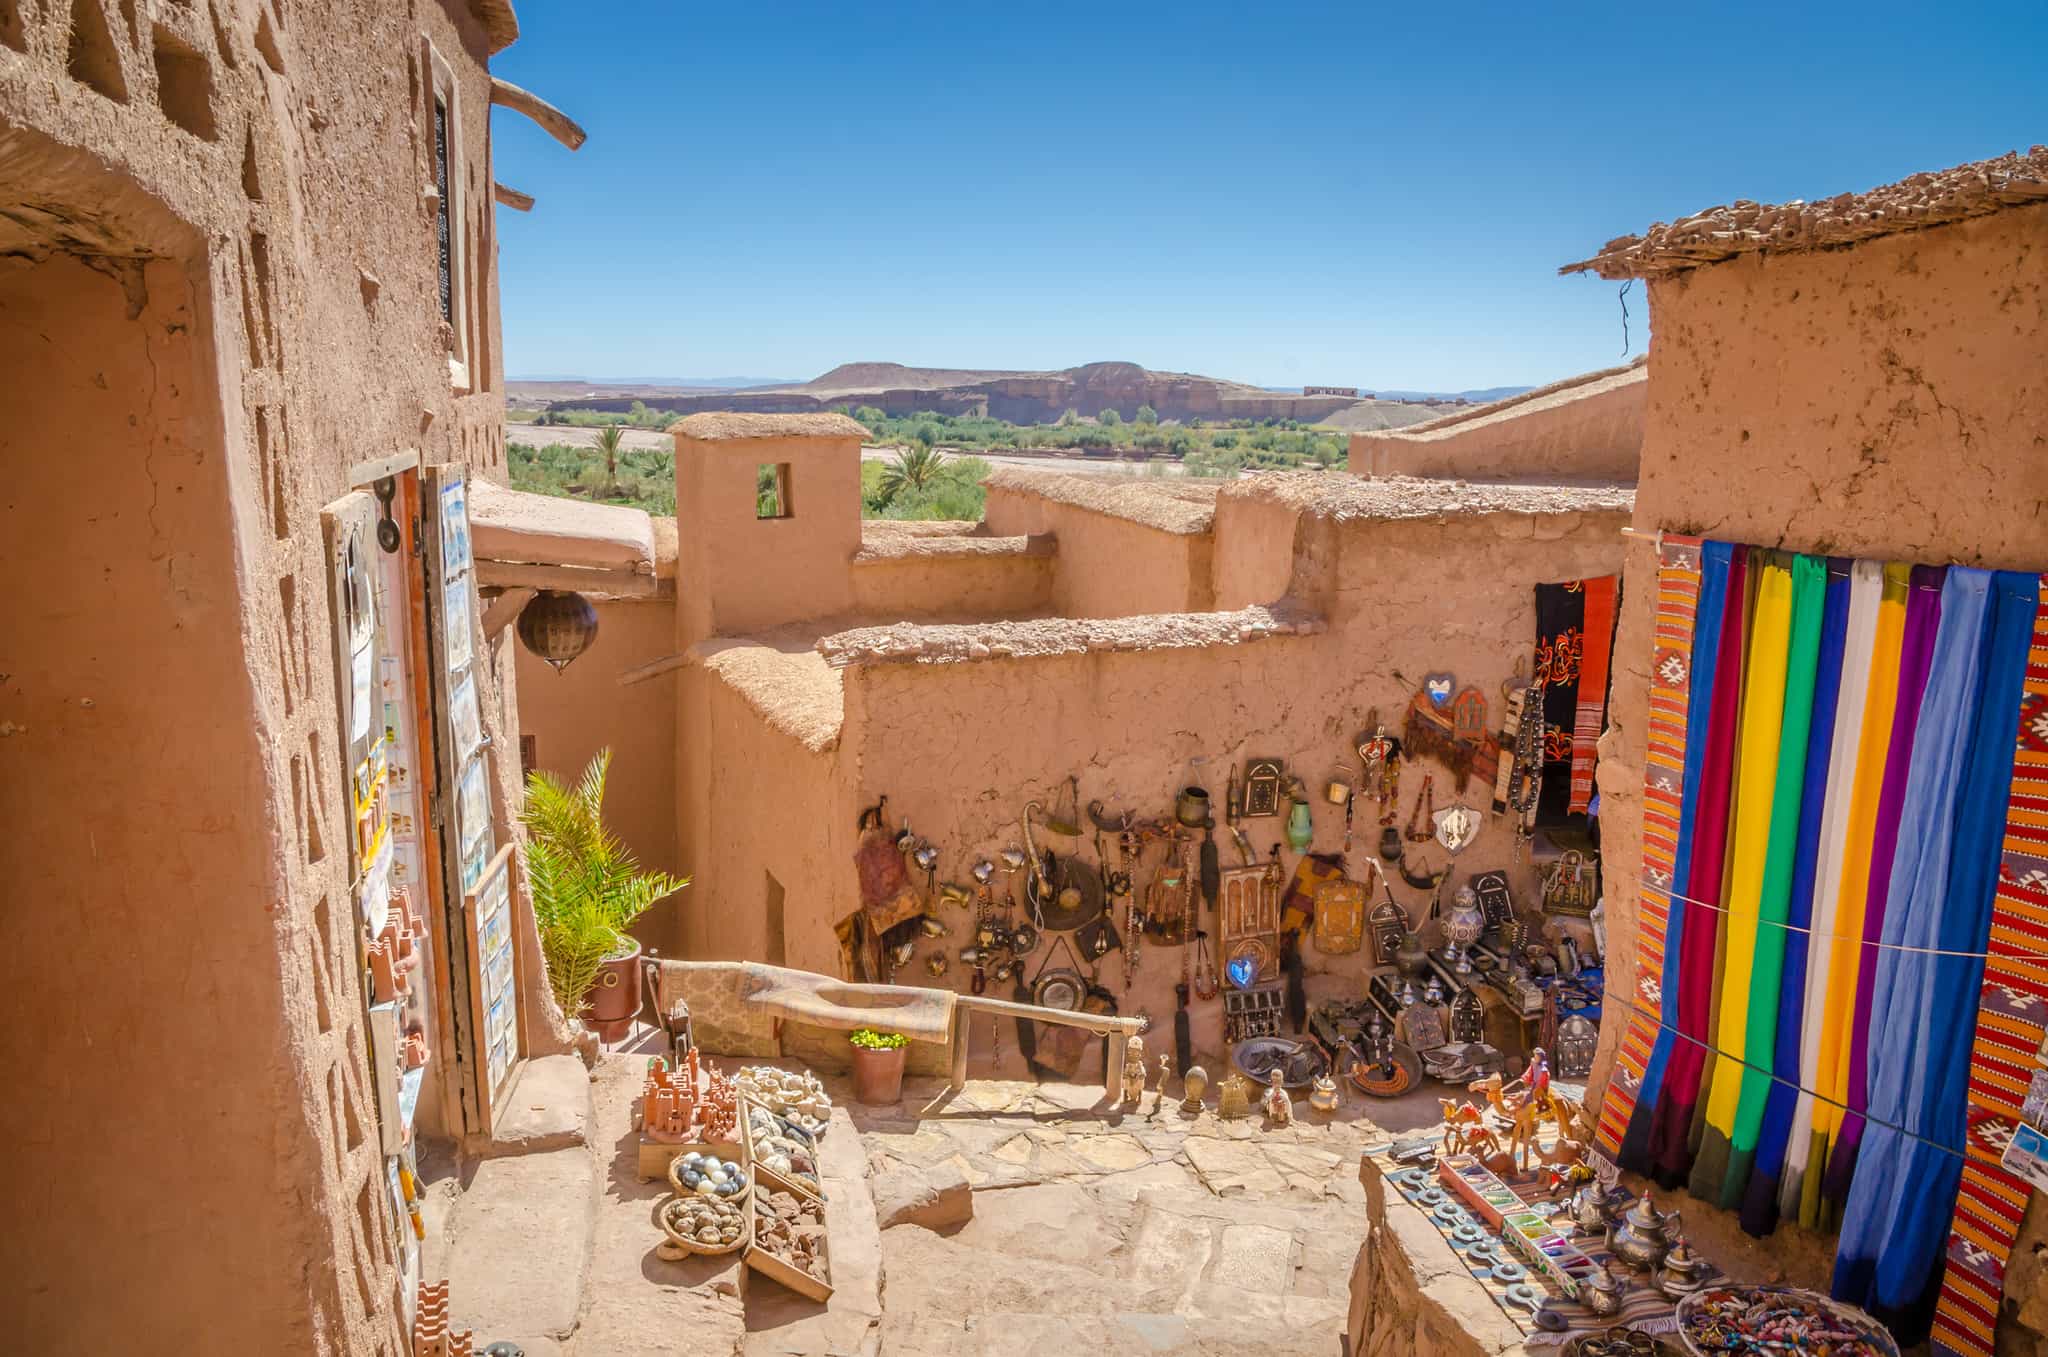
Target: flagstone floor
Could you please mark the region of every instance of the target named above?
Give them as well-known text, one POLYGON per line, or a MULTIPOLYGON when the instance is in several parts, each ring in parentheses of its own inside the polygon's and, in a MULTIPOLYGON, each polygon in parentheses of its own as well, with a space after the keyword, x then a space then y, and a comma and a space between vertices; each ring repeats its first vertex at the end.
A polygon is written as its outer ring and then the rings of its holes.
POLYGON ((1270 1129, 1260 1116, 1224 1123, 1211 1107, 1193 1118, 1149 1092, 1136 1112, 1107 1108, 1099 1086, 974 1081, 949 1099, 938 1081, 908 1080, 903 1101, 889 1108, 855 1105, 844 1080, 827 1080, 838 1106, 821 1152, 836 1292, 819 1306, 745 1270, 738 1258, 662 1261, 653 1214, 667 1184, 638 1181, 632 1112, 646 1053, 607 1053, 593 1072, 587 1144, 471 1167, 468 1190, 433 1221, 429 1270, 446 1260, 459 1322, 474 1325, 478 1342, 511 1337, 532 1357, 650 1357, 654 1354, 738 1354, 742 1357, 868 1357, 873 1354, 1210 1353, 1340 1354, 1350 1278, 1367 1226, 1358 1152, 1366 1143, 1436 1124, 1440 1110, 1431 1095, 1380 1104, 1349 1094, 1334 1118, 1317 1117, 1299 1102, 1294 1126, 1270 1129), (971 1219, 882 1227, 875 1204, 920 1183, 962 1179, 971 1186, 971 1219), (530 1161, 545 1160, 557 1206, 536 1206, 530 1161), (497 1194, 518 1197, 509 1234, 497 1194))

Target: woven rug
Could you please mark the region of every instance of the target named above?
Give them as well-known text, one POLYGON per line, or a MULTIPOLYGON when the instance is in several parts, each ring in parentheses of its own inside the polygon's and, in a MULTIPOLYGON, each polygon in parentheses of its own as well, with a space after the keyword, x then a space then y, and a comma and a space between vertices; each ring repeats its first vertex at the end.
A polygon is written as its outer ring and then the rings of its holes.
POLYGON ((1666 534, 1661 543, 1643 799, 1643 860, 1639 885, 1635 989, 1640 1002, 1633 1005, 1600 1112, 1595 1142, 1611 1157, 1616 1156, 1639 1095, 1658 1032, 1657 1012, 1662 1007, 1667 928, 1684 785, 1693 637, 1701 580, 1700 539, 1666 534))
POLYGON ((1990 1357, 2010 1250, 2027 1207, 2031 1187, 1998 1165, 2013 1135, 2048 1022, 2048 900, 2048 577, 2044 577, 2043 602, 2037 611, 2019 715, 2016 756, 1970 1072, 1968 1150, 1946 1253, 1947 1265, 1930 1338, 1933 1351, 1958 1357, 1990 1357))
MULTIPOLYGON (((1507 1299, 1510 1283, 1494 1280, 1488 1267, 1466 1264, 1474 1280, 1526 1338, 1529 1348, 1561 1345, 1581 1333, 1598 1332, 1617 1325, 1655 1334, 1676 1332, 1676 1306, 1624 1267, 1613 1268, 1614 1276, 1630 1278, 1622 1311, 1616 1316, 1600 1316, 1567 1297, 1532 1268, 1524 1279, 1544 1297, 1542 1308, 1564 1319, 1562 1331, 1538 1327, 1534 1312, 1507 1299)), ((1364 1156, 1378 1167, 1390 1190, 1419 1210, 1464 1262, 1469 1246, 1456 1240, 1455 1229, 1415 1200, 1421 1193, 1401 1187, 1396 1177, 1408 1170, 1391 1159, 1391 1146, 1368 1148, 1364 1156)), ((1562 1202, 1552 1202, 1543 1191, 1540 1170, 1502 1179, 1531 1209, 1546 1215, 1557 1209, 1559 1233, 1568 1235, 1570 1224, 1562 1216, 1562 1202)), ((1604 1266, 1613 1258, 1601 1239, 1586 1237, 1572 1241, 1594 1263, 1604 1266)), ((1438 1185, 1433 1160, 1429 1167, 1431 1185, 1438 1185)), ((1618 1189, 1624 1201, 1632 1198, 1626 1189, 1618 1189)), ((1498 1236, 1489 1231, 1487 1237, 1498 1241, 1498 1236)))

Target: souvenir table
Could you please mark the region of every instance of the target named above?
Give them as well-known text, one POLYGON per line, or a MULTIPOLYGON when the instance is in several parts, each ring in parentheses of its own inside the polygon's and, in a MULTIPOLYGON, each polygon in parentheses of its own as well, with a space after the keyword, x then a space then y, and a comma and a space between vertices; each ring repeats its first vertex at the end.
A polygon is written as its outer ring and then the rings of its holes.
MULTIPOLYGON (((1574 1337, 1622 1326, 1654 1334, 1670 1334, 1676 1329, 1676 1304, 1613 1258, 1603 1239, 1591 1236, 1575 1238, 1563 1202, 1550 1200, 1542 1167, 1500 1179, 1528 1210, 1539 1214, 1597 1269, 1613 1262, 1613 1276, 1630 1278, 1619 1314, 1602 1315, 1565 1296, 1563 1289, 1503 1242, 1500 1233, 1487 1227, 1471 1203, 1443 1185, 1435 1158, 1418 1166, 1396 1162, 1391 1143, 1366 1148, 1365 1157, 1379 1170, 1390 1191, 1421 1211, 1454 1251, 1474 1280, 1527 1338, 1531 1347, 1561 1344, 1574 1337)), ((1631 1198, 1625 1189, 1616 1189, 1616 1204, 1631 1198)))

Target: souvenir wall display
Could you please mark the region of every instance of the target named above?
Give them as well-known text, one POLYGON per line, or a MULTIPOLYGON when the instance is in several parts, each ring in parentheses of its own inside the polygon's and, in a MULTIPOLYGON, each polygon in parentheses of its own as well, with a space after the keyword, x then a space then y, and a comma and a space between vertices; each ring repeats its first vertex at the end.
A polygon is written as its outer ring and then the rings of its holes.
POLYGON ((1434 836, 1437 842, 1453 855, 1464 851, 1476 838, 1482 825, 1481 818, 1477 812, 1461 804, 1455 804, 1433 814, 1434 836))
POLYGON ((1597 866, 1583 853, 1573 849, 1563 854, 1546 875, 1543 890, 1543 906, 1548 913, 1579 917, 1589 917, 1599 898, 1597 866))
POLYGON ((1176 833, 1168 836, 1169 850, 1147 890, 1144 911, 1144 930, 1157 940, 1168 945, 1178 945, 1186 942, 1192 934, 1195 898, 1185 859, 1185 840, 1176 833))
POLYGON ((1235 964, 1244 956, 1256 957, 1256 967, 1249 980, 1241 980, 1235 971, 1229 977, 1239 988, 1278 977, 1278 938, 1281 921, 1280 872, 1276 864, 1254 867, 1234 867, 1221 870, 1220 930, 1222 951, 1227 963, 1235 964))
POLYGON ((1362 945, 1366 921, 1366 886, 1348 878, 1319 884, 1315 896, 1314 942, 1318 951, 1326 955, 1344 955, 1357 951, 1362 945))
POLYGON ((1242 991, 1234 989, 1224 992, 1224 1035, 1226 1041, 1233 1044, 1259 1037, 1277 1037, 1280 1033, 1283 1005, 1283 997, 1279 985, 1264 985, 1242 991))
POLYGON ((1475 875, 1470 883, 1489 930, 1502 928, 1514 918, 1507 872, 1496 870, 1475 875))
POLYGON ((1372 909, 1368 921, 1373 940, 1375 963, 1381 966, 1397 965, 1397 955, 1407 937, 1409 921, 1406 911, 1393 899, 1390 890, 1386 890, 1384 899, 1372 909))
MULTIPOLYGON (((1403 734, 1403 750, 1409 758, 1427 757, 1437 760, 1451 773, 1454 787, 1462 793, 1473 771, 1477 744, 1460 739, 1452 709, 1452 694, 1441 686, 1455 682, 1449 675, 1430 676, 1408 706, 1403 734)), ((1483 696, 1479 700, 1480 719, 1483 727, 1484 701, 1483 696)))
POLYGON ((1450 1005, 1450 1033, 1453 1040, 1468 1043, 1484 1041, 1484 1005, 1476 991, 1469 987, 1460 990, 1450 1005))
POLYGON ((1479 906, 1476 891, 1469 885, 1459 887, 1454 894, 1452 908, 1443 916, 1442 925, 1446 941, 1443 951, 1443 960, 1459 975, 1470 975, 1474 969, 1469 950, 1478 942, 1486 927, 1486 919, 1479 906))
POLYGON ((1247 818, 1265 818, 1280 815, 1285 768, 1281 761, 1272 759, 1252 759, 1247 762, 1244 784, 1242 815, 1247 818))
POLYGON ((1582 1015, 1572 1015, 1559 1024, 1557 1043, 1557 1074, 1568 1079, 1583 1079, 1590 1075, 1598 1042, 1598 1028, 1582 1015))

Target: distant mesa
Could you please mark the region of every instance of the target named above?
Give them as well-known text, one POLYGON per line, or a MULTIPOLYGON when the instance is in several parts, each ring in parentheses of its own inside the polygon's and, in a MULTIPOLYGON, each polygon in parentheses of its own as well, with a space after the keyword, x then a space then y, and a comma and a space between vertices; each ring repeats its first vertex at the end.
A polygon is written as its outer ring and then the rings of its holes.
POLYGON ((845 363, 808 382, 725 391, 603 396, 576 394, 554 402, 566 408, 625 411, 637 400, 652 408, 684 414, 715 410, 792 414, 867 405, 894 417, 926 413, 987 416, 1018 424, 1050 424, 1070 409, 1084 417, 1097 417, 1109 409, 1130 420, 1145 405, 1167 420, 1291 419, 1316 424, 1341 415, 1337 422, 1349 428, 1394 428, 1433 417, 1447 401, 1411 404, 1376 400, 1356 388, 1318 387, 1299 393, 1270 391, 1242 383, 1191 374, 1153 371, 1133 363, 1108 360, 1055 371, 1005 371, 917 368, 890 362, 845 363))

